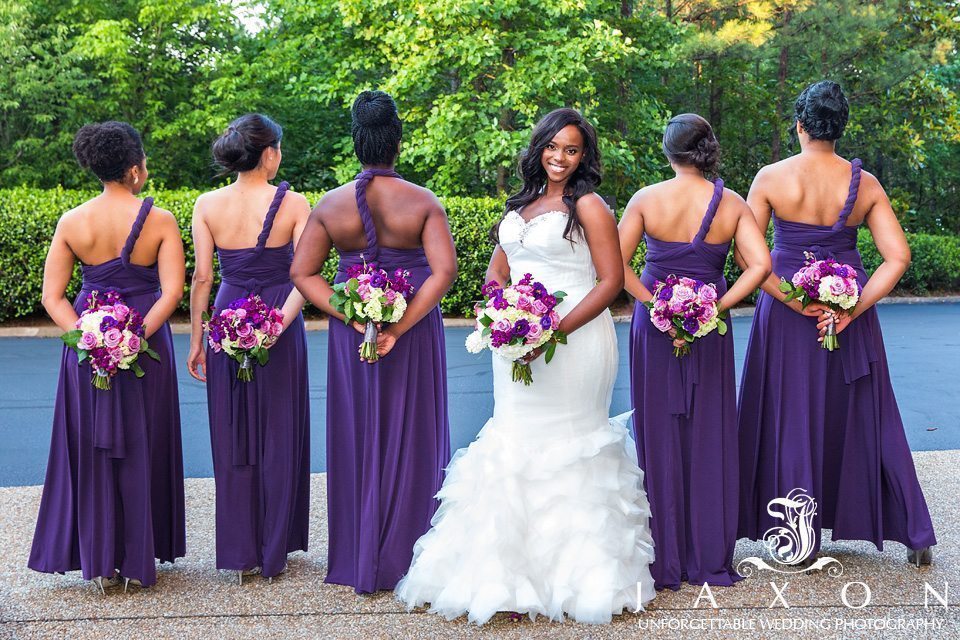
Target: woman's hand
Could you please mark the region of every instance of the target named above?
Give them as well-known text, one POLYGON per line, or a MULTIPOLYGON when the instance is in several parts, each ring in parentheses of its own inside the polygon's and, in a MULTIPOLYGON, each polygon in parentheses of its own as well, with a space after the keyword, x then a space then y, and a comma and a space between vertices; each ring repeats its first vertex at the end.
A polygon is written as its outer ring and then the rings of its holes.
POLYGON ((832 312, 831 308, 823 304, 814 302, 809 304, 805 307, 797 300, 794 300, 786 304, 803 315, 810 317, 814 317, 818 319, 818 321, 822 320, 827 312, 832 312), (793 306, 795 303, 796 307, 793 306))
POLYGON ((817 325, 820 335, 818 341, 822 342, 824 336, 825 336, 831 322, 835 325, 835 333, 839 334, 849 326, 854 318, 850 314, 847 310, 835 311, 829 308, 820 318, 817 325))
POLYGON ((389 354, 396 344, 398 336, 388 328, 387 330, 378 333, 377 340, 377 355, 382 358, 389 354))
POLYGON ((678 337, 675 327, 671 327, 667 332, 671 339, 672 339, 672 343, 675 348, 680 348, 686 346, 686 341, 684 338, 678 337))
POLYGON ((192 343, 190 349, 187 362, 187 365, 190 375, 201 382, 206 382, 206 354, 205 350, 200 344, 192 343))

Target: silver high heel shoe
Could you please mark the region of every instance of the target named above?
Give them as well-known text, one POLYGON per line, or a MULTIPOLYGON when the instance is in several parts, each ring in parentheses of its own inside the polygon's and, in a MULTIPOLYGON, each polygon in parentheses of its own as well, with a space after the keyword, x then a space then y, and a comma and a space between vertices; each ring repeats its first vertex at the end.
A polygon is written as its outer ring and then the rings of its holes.
POLYGON ((92 581, 98 588, 102 595, 106 596, 106 589, 119 586, 119 577, 116 575, 109 577, 104 577, 102 576, 94 578, 92 581))
POLYGON ((243 570, 237 571, 238 577, 238 585, 242 586, 244 576, 250 576, 257 575, 261 573, 261 567, 255 567, 248 570, 243 570))
POLYGON ((124 593, 127 593, 129 585, 133 584, 134 586, 138 587, 142 587, 142 584, 140 580, 128 578, 124 578, 124 593))
POLYGON ((914 550, 908 550, 907 559, 909 563, 914 565, 918 568, 925 565, 932 565, 932 547, 923 547, 925 548, 914 550))

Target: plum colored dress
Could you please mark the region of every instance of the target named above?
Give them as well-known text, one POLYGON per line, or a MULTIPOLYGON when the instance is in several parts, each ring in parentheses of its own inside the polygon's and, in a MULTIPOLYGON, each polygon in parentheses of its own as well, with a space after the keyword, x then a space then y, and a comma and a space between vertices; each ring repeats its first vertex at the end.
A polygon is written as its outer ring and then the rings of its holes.
MULTIPOLYGON (((729 586, 741 578, 731 567, 736 538, 738 497, 738 471, 736 385, 731 322, 725 336, 715 331, 693 342, 687 355, 676 358, 671 339, 652 324, 647 308, 638 301, 633 315, 630 346, 631 382, 637 448, 652 512, 651 524, 656 558, 651 568, 657 589, 679 589, 682 582, 729 586)), ((719 298, 727 291, 723 270, 730 243, 715 244, 704 242, 723 195, 723 181, 718 179, 699 230, 692 242, 666 242, 645 234, 647 253, 641 281, 651 291, 671 274, 715 284, 719 298)))
MULTIPOLYGON (((207 393, 216 490, 216 568, 239 571, 261 567, 263 576, 272 577, 284 571, 288 552, 307 550, 309 505, 309 398, 305 326, 300 313, 269 350, 269 360, 265 366, 254 365, 253 380, 246 383, 237 379, 238 362, 207 349, 207 393)), ((278 247, 265 247, 275 217, 290 184, 283 182, 279 185, 254 248, 217 249, 222 281, 214 303, 216 309, 226 308, 233 300, 257 293, 268 306, 282 307, 293 287, 288 275, 293 255, 293 241, 278 247)))
MULTIPOLYGON (((170 327, 166 323, 149 338, 149 346, 159 354, 160 362, 141 356, 138 361, 146 375, 138 379, 130 372, 121 372, 113 378, 111 391, 101 391, 92 386, 90 363, 78 364, 78 354, 64 346, 55 405, 50 454, 34 539, 28 566, 40 572, 60 573, 80 569, 85 580, 119 574, 148 586, 157 583, 155 558, 167 563, 185 555, 184 493, 180 422, 175 358, 170 327)), ((154 201, 146 197, 119 257, 97 265, 82 265, 82 288, 74 301, 74 309, 81 314, 93 292, 115 291, 143 317, 160 297, 158 265, 143 266, 130 263, 130 256, 154 201)))
MULTIPOLYGON (((915 550, 937 543, 929 514, 916 474, 891 382, 877 312, 873 306, 857 318, 839 336, 840 348, 832 352, 820 348, 815 318, 802 316, 761 291, 753 322, 741 385, 739 425, 741 470, 739 536, 760 539, 769 528, 783 524, 767 513, 768 502, 799 488, 816 500, 818 508, 812 523, 816 534, 815 549, 819 549, 821 528, 832 529, 832 539, 872 541, 881 551, 885 540, 897 541, 915 550)), ((832 258, 855 267, 861 286, 868 280, 857 247, 858 226, 846 225, 857 198, 861 171, 861 160, 852 161, 849 195, 835 225, 824 226, 784 220, 774 215, 775 245, 772 255, 774 273, 788 280, 804 265, 806 251, 818 259, 832 258)))
MULTIPOLYGON (((441 312, 437 306, 399 339, 390 353, 372 365, 359 360, 358 351, 363 335, 341 322, 330 322, 329 341, 327 418, 328 517, 329 546, 327 583, 352 586, 358 594, 393 588, 410 566, 415 541, 429 529, 449 452, 445 347, 441 312)), ((376 176, 401 177, 391 170, 365 170, 356 177, 356 198, 368 245, 362 251, 342 252, 335 282, 345 282, 348 267, 373 261, 385 270, 406 269, 416 291, 431 273, 423 248, 409 249, 380 248, 366 196, 366 186, 376 176)))

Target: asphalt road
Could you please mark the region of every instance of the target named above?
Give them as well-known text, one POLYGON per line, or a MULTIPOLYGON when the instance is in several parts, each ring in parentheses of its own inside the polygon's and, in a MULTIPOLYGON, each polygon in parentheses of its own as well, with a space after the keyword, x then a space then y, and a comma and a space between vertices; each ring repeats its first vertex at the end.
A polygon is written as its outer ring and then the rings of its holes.
MULTIPOLYGON (((910 445, 913 450, 960 450, 960 303, 913 305, 883 305, 879 309, 893 381, 910 445)), ((35 485, 43 482, 46 465, 61 346, 59 339, 25 338, 1 338, 0 343, 0 486, 35 485)), ((451 437, 454 449, 468 445, 492 412, 492 379, 488 355, 470 355, 462 347, 469 329, 449 328, 447 334, 451 437)), ((212 467, 204 385, 190 378, 185 369, 187 335, 176 335, 175 342, 177 350, 185 472, 188 477, 212 477, 212 467)), ((325 393, 327 332, 308 333, 311 410, 311 458, 313 472, 325 471, 325 393)), ((629 373, 626 355, 629 325, 617 324, 621 357, 611 414, 629 410, 629 373)), ((735 318, 733 327, 739 377, 751 318, 735 318)))

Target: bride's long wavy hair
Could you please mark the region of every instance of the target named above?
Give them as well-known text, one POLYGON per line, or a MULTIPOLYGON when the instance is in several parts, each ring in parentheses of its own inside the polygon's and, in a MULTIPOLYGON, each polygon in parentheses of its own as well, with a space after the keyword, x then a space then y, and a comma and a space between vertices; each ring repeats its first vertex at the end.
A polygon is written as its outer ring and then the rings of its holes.
MULTIPOLYGON (((570 108, 561 108, 548 113, 534 127, 529 145, 521 154, 518 165, 518 174, 523 182, 521 190, 507 199, 504 214, 512 210, 518 211, 541 197, 547 180, 546 172, 542 165, 542 155, 544 150, 558 132, 566 126, 573 125, 580 130, 583 140, 583 153, 578 167, 569 178, 564 190, 563 201, 568 210, 568 219, 563 237, 570 241, 583 234, 576 208, 578 199, 594 191, 601 183, 601 158, 595 129, 577 110, 570 108)), ((503 217, 490 229, 490 239, 495 243, 499 242, 499 227, 503 217)))

